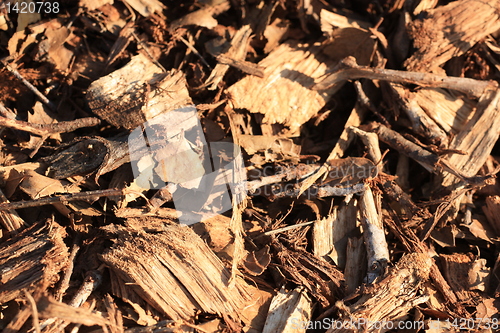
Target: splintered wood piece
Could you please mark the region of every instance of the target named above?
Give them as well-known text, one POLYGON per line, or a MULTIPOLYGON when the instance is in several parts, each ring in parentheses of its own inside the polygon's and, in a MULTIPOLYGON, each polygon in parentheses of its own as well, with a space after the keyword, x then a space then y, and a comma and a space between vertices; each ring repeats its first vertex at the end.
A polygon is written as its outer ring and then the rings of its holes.
POLYGON ((180 319, 192 320, 197 311, 227 316, 236 319, 240 318, 240 312, 249 296, 244 282, 239 278, 234 279, 234 287, 230 289, 229 284, 230 273, 205 242, 188 227, 176 225, 165 226, 165 232, 154 234, 139 232, 130 233, 125 230, 121 232, 114 245, 100 257, 120 280, 113 288, 115 294, 125 299, 135 299, 140 298, 157 310, 176 320, 180 319))
POLYGON ((375 133, 371 133, 363 131, 356 127, 351 126, 347 128, 360 137, 363 142, 367 148, 369 157, 373 162, 378 164, 379 172, 382 168, 381 159, 382 161, 382 155, 379 144, 378 137, 375 133))
POLYGON ((209 90, 215 90, 219 84, 223 79, 230 66, 231 59, 234 62, 244 61, 247 53, 248 44, 250 40, 250 35, 252 31, 250 26, 246 25, 237 31, 229 44, 227 51, 225 53, 218 55, 218 60, 219 62, 216 66, 212 71, 209 77, 205 83, 209 90))
MULTIPOLYGON (((467 177, 471 177, 475 176, 486 161, 499 137, 500 119, 500 90, 488 90, 478 103, 477 108, 472 117, 463 128, 452 140, 449 147, 451 149, 467 152, 467 155, 454 154, 446 157, 446 161, 457 169, 461 173, 467 177)), ((447 187, 457 182, 456 176, 450 173, 445 172, 440 186, 447 187)))
POLYGON ((322 219, 318 220, 314 222, 313 231, 313 252, 317 257, 322 258, 326 257, 333 249, 333 223, 336 218, 337 214, 337 210, 335 208, 328 216, 322 219))
MULTIPOLYGON (((75 323, 90 326, 98 325, 102 327, 110 324, 109 320, 94 312, 89 309, 83 308, 76 308, 61 302, 57 301, 51 297, 42 296, 37 302, 37 311, 41 318, 56 318, 59 320, 63 320, 70 323, 75 323)), ((45 329, 45 332, 57 332, 49 329, 45 329)))
MULTIPOLYGON (((413 94, 402 86, 397 84, 388 85, 392 88, 400 103, 402 110, 406 113, 412 124, 412 129, 417 133, 430 140, 439 146, 448 147, 448 140, 447 135, 420 106, 413 96, 413 94)), ((433 108, 436 108, 435 103, 433 108)))
POLYGON ((453 57, 458 57, 474 46, 477 42, 500 29, 500 13, 498 9, 500 5, 500 0, 491 0, 486 2, 479 0, 458 0, 428 11, 424 19, 415 21, 410 30, 410 34, 413 38, 413 46, 418 50, 404 63, 409 71, 439 71, 438 67, 445 63, 453 57))
POLYGON ((364 277, 366 273, 366 251, 362 237, 357 238, 353 237, 347 239, 347 245, 345 257, 345 266, 344 273, 346 284, 346 294, 349 295, 353 293, 362 283, 364 277))
POLYGON ((464 126, 473 114, 475 104, 470 99, 454 95, 444 89, 438 88, 424 88, 414 92, 407 92, 416 103, 424 110, 426 114, 434 120, 436 124, 449 134, 455 134, 462 130, 464 126))
POLYGON ((87 90, 87 100, 91 109, 101 118, 107 121, 114 126, 132 129, 162 113, 192 104, 187 88, 183 72, 173 70, 166 74, 146 56, 140 54, 133 57, 127 65, 93 82, 87 90))
MULTIPOLYGON (((288 128, 290 133, 294 133, 306 122, 314 116, 326 103, 335 91, 319 92, 311 90, 314 80, 325 74, 327 70, 334 63, 320 53, 320 47, 290 43, 284 43, 277 48, 258 64, 264 68, 264 78, 248 76, 231 86, 228 91, 231 95, 234 108, 243 108, 248 110, 252 113, 258 113, 263 115, 262 124, 272 125, 281 124, 288 128)), ((264 135, 272 135, 277 134, 263 125, 264 135)))
POLYGON ((321 30, 325 33, 331 34, 336 28, 352 28, 365 29, 367 30, 372 27, 372 23, 357 18, 353 15, 348 16, 332 12, 325 9, 322 9, 320 13, 321 30))
POLYGON ((305 332, 308 327, 307 324, 310 320, 312 311, 312 301, 303 288, 297 287, 299 288, 287 292, 283 287, 279 292, 272 300, 267 318, 262 333, 287 332, 287 333, 298 332, 305 332))
POLYGON ((347 243, 349 235, 352 235, 356 228, 357 213, 356 200, 353 198, 347 201, 347 197, 337 210, 334 222, 333 223, 333 247, 328 256, 336 263, 338 267, 342 269, 346 266, 347 254, 347 243))
POLYGON ((326 162, 320 167, 316 173, 312 175, 302 183, 299 193, 302 194, 309 188, 319 179, 324 176, 329 169, 329 161, 342 157, 352 141, 354 137, 348 127, 358 127, 364 119, 367 112, 365 108, 359 106, 359 103, 356 103, 345 125, 341 135, 335 146, 330 153, 328 157, 326 162))
POLYGON ((159 0, 126 0, 125 2, 140 14, 145 17, 147 17, 155 13, 156 12, 162 12, 162 10, 166 8, 159 0))
POLYGON ((65 233, 64 229, 56 223, 37 223, 21 232, 17 235, 0 245, 0 267, 2 288, 0 290, 0 304, 3 304, 19 296, 24 291, 31 292, 38 288, 44 289, 58 281, 58 274, 64 267, 69 257, 69 252, 63 240, 65 233))
POLYGON ((366 332, 379 332, 380 327, 375 327, 381 322, 396 321, 403 318, 411 309, 427 300, 429 296, 419 296, 418 293, 422 286, 428 279, 432 261, 429 256, 423 254, 413 253, 404 255, 394 268, 389 269, 389 272, 378 282, 370 286, 366 286, 359 300, 351 306, 341 302, 337 303, 341 315, 339 321, 346 321, 347 328, 331 328, 326 333, 353 332, 363 331, 366 332), (347 325, 352 322, 353 324, 352 329, 347 325))
MULTIPOLYGON (((0 211, 0 223, 1 227, 11 234, 15 234, 25 228, 27 224, 18 214, 15 210, 7 210, 3 211, 0 211)), ((8 204, 9 202, 1 190, 0 191, 0 203, 4 203, 8 204)), ((2 234, 0 234, 0 237, 2 237, 2 234)))

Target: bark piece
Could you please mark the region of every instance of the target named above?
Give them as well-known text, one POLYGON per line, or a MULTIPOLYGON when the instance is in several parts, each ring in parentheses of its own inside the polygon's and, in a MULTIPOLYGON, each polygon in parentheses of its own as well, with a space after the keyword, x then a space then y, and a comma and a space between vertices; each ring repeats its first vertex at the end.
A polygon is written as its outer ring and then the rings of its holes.
POLYGON ((140 54, 133 57, 131 61, 122 68, 93 82, 87 90, 87 100, 92 110, 100 117, 116 127, 122 127, 128 129, 133 129, 150 119, 164 112, 192 104, 186 85, 186 81, 182 72, 174 70, 166 74, 146 56, 140 54))
POLYGON ((114 293, 121 297, 128 299, 140 298, 157 310, 174 319, 192 320, 196 311, 228 316, 237 320, 248 296, 245 285, 241 279, 236 279, 234 288, 228 287, 230 273, 205 243, 189 227, 174 225, 165 227, 165 232, 154 234, 148 234, 143 232, 133 233, 126 231, 121 234, 113 246, 102 255, 102 259, 119 279, 114 289, 114 293))
MULTIPOLYGON (((20 231, 26 227, 27 227, 27 223, 21 218, 15 210, 8 210, 6 211, 0 211, 0 224, 9 234, 13 235, 20 231)), ((0 203, 9 203, 9 202, 1 190, 0 191, 0 203)), ((0 238, 4 235, 0 234, 0 238)))
POLYGON ((360 299, 354 304, 348 306, 341 302, 336 303, 342 315, 339 320, 344 320, 348 323, 352 321, 355 328, 331 328, 326 333, 357 332, 357 327, 366 332, 378 332, 380 328, 375 327, 377 323, 384 321, 396 321, 403 318, 414 306, 426 301, 427 296, 418 296, 418 293, 424 282, 428 279, 432 261, 427 255, 414 253, 403 256, 394 268, 390 269, 387 275, 379 282, 371 286, 366 287, 360 299), (363 322, 372 324, 362 325, 363 322))
MULTIPOLYGON (((453 139, 450 144, 449 149, 457 150, 467 152, 467 155, 453 154, 445 159, 465 176, 470 177, 475 176, 486 161, 499 137, 500 119, 500 90, 488 90, 478 102, 476 111, 472 117, 463 128, 453 139)), ((445 173, 441 185, 445 187, 453 184, 457 182, 456 177, 450 173, 445 173)))
POLYGON ((312 308, 312 303, 310 298, 304 290, 304 289, 300 287, 288 292, 282 288, 278 294, 272 299, 268 315, 262 333, 287 332, 287 333, 298 332, 306 332, 307 324, 311 318, 312 308))
MULTIPOLYGON (((244 78, 232 86, 228 90, 232 97, 234 108, 242 108, 247 109, 252 113, 259 113, 263 115, 262 123, 270 125, 275 124, 281 124, 289 128, 290 133, 295 133, 299 127, 313 117, 326 103, 334 91, 322 92, 310 91, 315 79, 326 73, 327 68, 334 63, 321 55, 319 47, 292 43, 287 43, 281 45, 258 64, 264 68, 264 79, 252 76, 244 78)), ((263 135, 274 135, 273 131, 267 131, 263 135)))
POLYGON ((484 271, 482 275, 480 270, 484 270, 484 263, 485 259, 474 260, 468 255, 459 253, 455 253, 450 255, 442 254, 439 256, 443 265, 444 276, 460 301, 471 306, 477 305, 477 300, 480 299, 480 295, 475 291, 471 290, 479 288, 484 290, 484 279, 488 274, 484 271))
POLYGON ((409 33, 414 37, 413 45, 417 50, 414 55, 407 60, 405 64, 408 70, 432 72, 439 71, 437 68, 452 58, 463 54, 482 39, 500 29, 500 15, 498 11, 500 1, 496 0, 486 2, 478 0, 459 0, 429 11, 425 19, 415 21, 409 33))
POLYGON ((320 302, 323 307, 331 305, 336 298, 343 295, 342 287, 344 278, 342 273, 333 264, 306 251, 302 248, 290 245, 298 243, 300 236, 291 232, 288 234, 289 240, 281 236, 279 241, 274 235, 271 248, 279 262, 272 267, 279 269, 280 274, 284 275, 287 279, 301 286, 305 287, 308 292, 320 302))
POLYGON ((483 211, 485 214, 491 227, 493 228, 497 237, 500 237, 500 196, 488 196, 485 201, 487 205, 482 207, 483 211))
POLYGON ((209 90, 215 90, 219 84, 223 79, 230 66, 229 65, 228 60, 232 60, 238 62, 244 61, 247 53, 248 44, 249 44, 251 31, 250 26, 244 26, 236 32, 233 38, 227 47, 226 51, 218 55, 218 60, 219 62, 216 66, 212 71, 209 77, 205 83, 209 90))
POLYGON ((55 223, 38 223, 24 230, 16 236, 1 244, 0 251, 0 267, 2 287, 0 291, 0 304, 5 303, 19 296, 24 290, 31 292, 38 288, 44 289, 58 281, 58 274, 65 265, 69 256, 69 252, 63 240, 65 233, 64 229, 55 223))

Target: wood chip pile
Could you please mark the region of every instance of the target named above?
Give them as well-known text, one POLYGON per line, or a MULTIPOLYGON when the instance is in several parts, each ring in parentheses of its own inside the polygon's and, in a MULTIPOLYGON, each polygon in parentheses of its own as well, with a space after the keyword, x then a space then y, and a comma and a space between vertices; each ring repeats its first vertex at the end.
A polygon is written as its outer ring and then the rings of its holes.
POLYGON ((500 185, 495 176, 500 170, 500 9, 500 0, 384 0, 376 1, 354 0, 192 0, 186 1, 132 0, 26 1, 5 0, 0 5, 0 332, 251 332, 493 332, 500 331, 500 185))

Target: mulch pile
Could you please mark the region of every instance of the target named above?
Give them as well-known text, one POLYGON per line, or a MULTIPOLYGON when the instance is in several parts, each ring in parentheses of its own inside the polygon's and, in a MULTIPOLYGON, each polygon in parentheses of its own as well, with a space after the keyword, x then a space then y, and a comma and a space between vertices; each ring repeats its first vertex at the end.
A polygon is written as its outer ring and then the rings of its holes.
POLYGON ((232 0, 169 1, 149 0, 5 1, 0 4, 0 325, 2 332, 377 332, 382 328, 395 332, 496 331, 500 328, 500 185, 495 176, 500 170, 500 89, 500 1, 458 0, 454 1, 232 0))

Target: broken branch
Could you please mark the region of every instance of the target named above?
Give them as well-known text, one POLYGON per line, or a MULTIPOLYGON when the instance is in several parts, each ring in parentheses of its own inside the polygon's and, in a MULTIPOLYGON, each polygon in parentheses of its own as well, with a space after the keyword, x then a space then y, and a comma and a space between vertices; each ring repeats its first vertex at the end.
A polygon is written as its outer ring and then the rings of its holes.
POLYGON ((425 87, 437 87, 451 89, 462 92, 474 98, 480 98, 488 88, 497 88, 498 84, 493 81, 482 81, 468 78, 450 77, 427 73, 415 72, 409 72, 387 69, 373 68, 365 66, 359 66, 354 57, 346 57, 340 64, 338 70, 332 73, 324 75, 312 88, 314 90, 325 90, 342 81, 364 78, 375 80, 380 80, 410 84, 416 84, 425 87))
POLYGON ((93 117, 82 118, 71 121, 64 121, 52 124, 35 124, 23 121, 13 119, 9 119, 4 117, 0 117, 0 126, 7 127, 28 132, 36 135, 44 137, 51 134, 72 132, 73 131, 80 128, 96 126, 96 125, 100 124, 100 119, 93 117))

